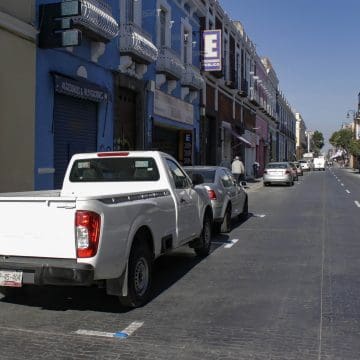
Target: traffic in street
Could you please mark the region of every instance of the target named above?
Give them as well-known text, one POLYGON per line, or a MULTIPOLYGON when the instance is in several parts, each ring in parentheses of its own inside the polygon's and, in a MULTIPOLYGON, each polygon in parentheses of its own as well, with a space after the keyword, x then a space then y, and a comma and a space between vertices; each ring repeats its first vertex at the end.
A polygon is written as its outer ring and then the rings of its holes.
POLYGON ((150 301, 142 307, 130 310, 119 306, 118 299, 105 295, 104 289, 50 287, 29 289, 24 296, 0 299, 0 359, 151 359, 302 359, 351 360, 359 358, 360 348, 358 337, 360 330, 359 302, 360 296, 359 278, 360 264, 358 257, 360 224, 358 220, 360 212, 360 175, 352 169, 334 167, 318 172, 306 172, 290 187, 281 185, 263 186, 261 181, 248 184, 248 217, 242 220, 233 219, 230 233, 218 233, 213 236, 210 255, 203 259, 196 257, 190 248, 181 248, 170 254, 161 256, 154 264, 154 282, 150 301))

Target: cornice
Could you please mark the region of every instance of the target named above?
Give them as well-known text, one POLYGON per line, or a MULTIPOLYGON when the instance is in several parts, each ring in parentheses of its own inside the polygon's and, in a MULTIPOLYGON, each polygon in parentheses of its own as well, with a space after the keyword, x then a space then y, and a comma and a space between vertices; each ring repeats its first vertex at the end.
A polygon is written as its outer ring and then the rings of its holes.
POLYGON ((0 11, 0 28, 1 28, 20 37, 30 41, 35 42, 38 31, 35 28, 35 27, 20 20, 3 12, 0 11))

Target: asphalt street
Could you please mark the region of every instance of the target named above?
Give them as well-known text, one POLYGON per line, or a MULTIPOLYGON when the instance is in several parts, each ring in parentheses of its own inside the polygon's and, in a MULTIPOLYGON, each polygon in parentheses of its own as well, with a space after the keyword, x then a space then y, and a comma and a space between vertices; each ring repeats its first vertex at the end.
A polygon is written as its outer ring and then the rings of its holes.
POLYGON ((263 187, 260 182, 249 187, 249 218, 241 223, 235 221, 231 233, 214 236, 211 255, 201 261, 195 257, 191 249, 183 248, 156 261, 154 291, 151 301, 144 307, 130 311, 120 308, 116 298, 105 296, 102 289, 36 289, 28 292, 27 297, 14 299, 0 298, 0 359, 157 359, 188 360, 192 359, 351 360, 360 359, 360 240, 360 174, 347 169, 328 169, 324 172, 308 172, 292 187, 275 186, 263 187))

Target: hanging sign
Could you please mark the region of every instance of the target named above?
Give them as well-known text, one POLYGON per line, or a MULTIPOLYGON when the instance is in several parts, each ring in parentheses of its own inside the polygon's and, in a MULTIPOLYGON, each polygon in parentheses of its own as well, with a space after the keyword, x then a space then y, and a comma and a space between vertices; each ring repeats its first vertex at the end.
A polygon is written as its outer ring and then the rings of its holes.
POLYGON ((221 40, 221 30, 205 30, 203 33, 203 40, 204 48, 203 65, 204 71, 222 71, 222 58, 221 53, 222 55, 221 40))

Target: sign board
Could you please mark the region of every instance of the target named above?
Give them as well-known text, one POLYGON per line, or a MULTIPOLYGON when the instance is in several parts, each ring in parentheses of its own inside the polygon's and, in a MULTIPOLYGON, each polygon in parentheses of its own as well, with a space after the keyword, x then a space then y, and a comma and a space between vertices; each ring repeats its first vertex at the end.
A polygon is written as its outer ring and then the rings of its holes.
POLYGON ((155 96, 154 113, 159 116, 181 122, 186 124, 193 125, 194 121, 194 107, 190 104, 177 98, 164 93, 159 90, 155 90, 155 96))
POLYGON ((205 30, 203 33, 204 55, 203 56, 203 67, 204 71, 222 71, 222 48, 221 44, 222 44, 221 30, 205 30))
POLYGON ((192 133, 188 132, 186 132, 182 135, 184 136, 183 139, 183 164, 184 166, 188 165, 192 165, 192 133))

